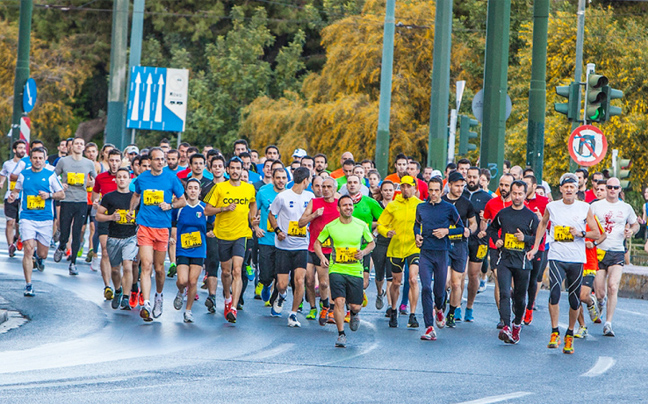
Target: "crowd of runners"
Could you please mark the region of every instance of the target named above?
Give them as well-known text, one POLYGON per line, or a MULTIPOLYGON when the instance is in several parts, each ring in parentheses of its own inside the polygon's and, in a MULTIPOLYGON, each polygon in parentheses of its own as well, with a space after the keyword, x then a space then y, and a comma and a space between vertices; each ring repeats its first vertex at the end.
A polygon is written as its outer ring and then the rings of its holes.
POLYGON ((56 154, 50 154, 39 140, 13 142, 14 157, 3 164, 0 185, 8 184, 4 202, 9 257, 23 249, 24 296, 35 296, 32 270, 44 271, 49 249, 54 248, 53 261, 69 260, 68 275, 77 277, 87 240, 86 263, 104 279, 103 295, 115 310, 136 310, 146 323, 163 315, 163 290, 166 279, 175 279, 174 309, 183 311, 183 322, 192 323, 199 287, 208 290, 203 304, 211 314, 221 310, 226 321, 235 324, 245 303, 245 291, 250 288, 272 317, 286 316, 289 327, 299 327, 304 319, 337 326, 336 347, 346 347, 345 322, 351 331, 358 330, 361 310, 368 305, 367 288, 376 287, 375 310, 383 311, 390 327, 399 327, 399 317, 407 318, 406 328, 422 328, 421 340, 435 341, 438 329, 472 321, 480 314, 474 306, 476 294, 485 291, 489 276, 494 282, 494 298, 499 310, 498 338, 506 343, 518 344, 522 326, 532 324, 536 297, 548 269, 551 330, 548 348, 560 347, 559 304, 563 282, 569 305, 568 327, 562 335, 564 353, 574 353, 574 338, 586 338, 588 331, 583 312, 594 323, 603 323, 603 335, 614 336, 612 323, 623 266, 626 261, 626 240, 639 230, 639 221, 631 206, 620 199, 620 180, 582 169, 561 176, 555 202, 548 184, 539 184, 532 170, 506 164, 495 193, 489 190, 490 172, 462 159, 445 167, 444 172, 428 167, 401 153, 394 160, 394 173, 382 179, 373 161, 356 159, 350 151, 340 155, 338 170, 328 171, 329 157, 299 149, 284 159, 274 144, 260 151, 250 149, 246 140, 237 140, 229 152, 206 146, 201 150, 183 142, 174 150, 165 139, 159 146, 143 149, 131 144, 122 151, 107 143, 101 148, 78 137, 61 141, 56 154), (216 295, 220 278, 222 299, 216 295), (416 317, 422 310, 423 328, 416 317))

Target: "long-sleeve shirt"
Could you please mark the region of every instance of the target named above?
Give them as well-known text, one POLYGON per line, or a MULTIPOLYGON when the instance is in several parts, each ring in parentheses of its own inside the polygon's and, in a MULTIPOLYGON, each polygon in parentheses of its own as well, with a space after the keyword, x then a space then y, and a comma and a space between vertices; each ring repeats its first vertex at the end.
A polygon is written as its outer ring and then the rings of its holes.
POLYGON ((423 237, 423 243, 420 249, 427 250, 448 250, 450 246, 450 241, 449 236, 460 235, 464 233, 464 226, 459 214, 454 205, 443 200, 438 203, 422 203, 417 206, 414 232, 416 235, 421 234, 423 237), (440 239, 432 234, 435 229, 449 228, 449 234, 440 239))
POLYGON ((496 242, 499 239, 503 240, 504 244, 499 250, 499 259, 496 265, 502 265, 513 268, 531 269, 531 265, 526 258, 526 252, 532 248, 535 241, 535 235, 539 220, 536 214, 526 207, 519 210, 514 209, 510 206, 499 211, 490 224, 487 231, 489 237, 496 242), (524 235, 524 241, 519 241, 515 235, 519 229, 524 235))
POLYGON ((405 258, 413 254, 419 253, 420 249, 416 247, 414 232, 412 230, 415 222, 416 208, 422 201, 414 196, 406 199, 401 195, 397 195, 395 199, 388 204, 383 211, 378 220, 377 232, 381 235, 387 238, 387 233, 392 230, 396 233, 391 239, 387 252, 387 257, 398 258, 405 258))

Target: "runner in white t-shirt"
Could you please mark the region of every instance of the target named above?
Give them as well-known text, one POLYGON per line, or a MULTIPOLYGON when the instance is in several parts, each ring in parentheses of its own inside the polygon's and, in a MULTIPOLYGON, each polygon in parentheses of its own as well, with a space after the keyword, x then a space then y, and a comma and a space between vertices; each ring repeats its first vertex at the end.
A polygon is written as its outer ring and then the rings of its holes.
POLYGON ((607 280, 607 302, 606 319, 603 330, 604 336, 615 336, 611 324, 617 301, 618 289, 622 274, 622 270, 625 263, 625 251, 624 240, 632 237, 640 229, 636 214, 630 205, 619 199, 620 185, 618 178, 612 177, 606 182, 606 198, 592 203, 591 207, 592 211, 598 218, 608 238, 597 245, 599 253, 599 270, 596 275, 594 288, 602 310, 606 291, 606 278, 607 280))

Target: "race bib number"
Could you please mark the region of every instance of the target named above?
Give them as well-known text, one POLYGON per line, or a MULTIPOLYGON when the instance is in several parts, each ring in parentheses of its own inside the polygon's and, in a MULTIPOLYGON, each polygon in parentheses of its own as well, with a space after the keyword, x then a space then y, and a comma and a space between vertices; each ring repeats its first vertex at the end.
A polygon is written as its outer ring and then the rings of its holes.
POLYGON ((504 248, 508 250, 517 251, 523 251, 524 249, 524 243, 523 241, 519 241, 515 235, 513 234, 508 233, 506 234, 505 235, 504 244, 504 248))
POLYGON ((200 232, 196 231, 197 232, 186 233, 181 235, 181 244, 182 248, 187 249, 198 247, 202 246, 202 238, 200 232))
POLYGON ((126 225, 129 224, 135 224, 135 219, 134 215, 133 218, 129 221, 127 217, 127 215, 128 211, 124 209, 117 209, 115 213, 119 213, 120 217, 121 218, 115 222, 118 224, 126 225))
POLYGON ((604 258, 607 252, 601 249, 597 249, 597 258, 600 263, 604 258))
POLYGON ((558 242, 571 242, 575 241, 573 236, 570 232, 570 227, 568 226, 554 226, 554 240, 558 242))
POLYGON ((164 202, 164 191, 160 190, 145 190, 143 194, 144 200, 144 205, 149 206, 155 205, 159 205, 160 203, 164 202))
POLYGON ((297 221, 290 221, 289 224, 288 230, 288 234, 289 236, 298 237, 306 237, 307 232, 307 228, 306 227, 300 228, 297 221))
POLYGON ((267 232, 274 232, 274 228, 273 228, 269 219, 267 221, 267 232))
POLYGON ((85 174, 81 173, 73 173, 71 172, 67 174, 67 181, 68 185, 79 186, 83 186, 85 183, 85 174))
POLYGON ((487 245, 479 245, 476 255, 476 256, 477 259, 481 259, 485 258, 487 253, 488 247, 487 245))
POLYGON ((9 190, 11 191, 15 189, 16 181, 10 181, 9 184, 9 190))
POLYGON ((331 239, 329 238, 327 238, 324 243, 323 243, 320 245, 324 248, 329 247, 331 247, 331 239))
POLYGON ((28 195, 27 198, 27 209, 30 210, 44 210, 45 206, 45 200, 43 199, 38 195, 28 195))
MULTIPOLYGON (((449 234, 448 239, 452 241, 462 240, 463 234, 458 234, 456 235, 450 235, 449 234)), ((455 229, 456 229, 456 225, 452 225, 448 227, 450 230, 455 229)))
POLYGON ((355 248, 347 248, 341 247, 335 249, 335 261, 338 263, 345 264, 354 263, 358 261, 355 257, 355 254, 359 251, 355 248))

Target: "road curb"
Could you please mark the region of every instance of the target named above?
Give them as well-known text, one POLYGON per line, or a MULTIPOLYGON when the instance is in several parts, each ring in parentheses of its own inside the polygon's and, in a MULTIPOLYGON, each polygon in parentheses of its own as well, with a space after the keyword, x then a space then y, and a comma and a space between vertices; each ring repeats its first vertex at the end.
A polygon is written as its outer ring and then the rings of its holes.
POLYGON ((648 268, 631 265, 624 266, 624 268, 621 280, 620 282, 618 295, 621 297, 625 297, 639 299, 648 300, 648 268))
POLYGON ((8 311, 3 309, 0 309, 0 325, 1 325, 8 320, 8 311))

